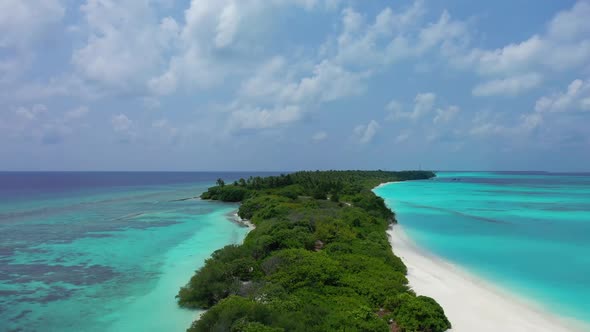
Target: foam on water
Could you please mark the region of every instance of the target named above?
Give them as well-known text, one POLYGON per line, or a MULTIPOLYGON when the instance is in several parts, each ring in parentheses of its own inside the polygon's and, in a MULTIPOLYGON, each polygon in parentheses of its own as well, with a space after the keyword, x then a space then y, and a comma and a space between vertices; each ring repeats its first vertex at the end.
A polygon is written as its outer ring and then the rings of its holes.
POLYGON ((399 223, 403 225, 407 233, 418 245, 487 279, 531 299, 558 314, 590 322, 589 308, 590 304, 590 175, 549 174, 456 172, 441 172, 434 180, 394 183, 374 189, 396 213, 399 223))

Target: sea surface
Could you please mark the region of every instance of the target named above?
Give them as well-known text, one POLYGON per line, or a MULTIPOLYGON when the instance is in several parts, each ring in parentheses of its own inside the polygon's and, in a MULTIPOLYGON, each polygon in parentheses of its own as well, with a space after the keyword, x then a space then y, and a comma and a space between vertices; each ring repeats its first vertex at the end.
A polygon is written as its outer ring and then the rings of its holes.
POLYGON ((226 245, 241 242, 248 230, 230 221, 238 205, 193 199, 220 177, 232 181, 242 177, 271 174, 267 173, 129 173, 122 172, 90 173, 0 172, 0 331, 185 331, 197 316, 197 312, 178 308, 174 299, 180 287, 187 283, 194 272, 212 252, 226 245))
POLYGON ((515 173, 507 172, 438 172, 436 179, 388 184, 374 189, 396 213, 398 221, 412 240, 422 248, 462 267, 479 276, 535 302, 550 311, 569 318, 590 322, 590 174, 515 173))

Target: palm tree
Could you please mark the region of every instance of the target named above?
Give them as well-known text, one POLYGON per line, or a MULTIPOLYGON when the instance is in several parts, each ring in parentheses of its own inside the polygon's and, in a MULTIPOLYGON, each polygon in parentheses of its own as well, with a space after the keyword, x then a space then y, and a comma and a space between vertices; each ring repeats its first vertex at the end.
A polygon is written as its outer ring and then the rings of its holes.
POLYGON ((224 187, 225 183, 223 179, 219 178, 218 178, 216 182, 218 186, 223 187, 224 187))

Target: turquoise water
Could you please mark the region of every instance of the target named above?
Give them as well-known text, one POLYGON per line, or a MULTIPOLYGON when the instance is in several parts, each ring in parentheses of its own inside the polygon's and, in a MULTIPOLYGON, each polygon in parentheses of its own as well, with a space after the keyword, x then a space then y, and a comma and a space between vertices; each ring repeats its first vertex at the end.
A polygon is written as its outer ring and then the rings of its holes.
POLYGON ((374 189, 396 213, 398 221, 410 237, 420 246, 486 279, 516 292, 561 315, 590 322, 590 175, 578 174, 455 172, 440 172, 434 180, 393 183, 374 189))
POLYGON ((93 173, 81 174, 45 174, 33 179, 32 175, 0 173, 0 331, 184 331, 197 316, 197 312, 178 308, 174 298, 178 290, 213 251, 228 244, 241 242, 248 230, 228 220, 238 205, 195 200, 178 200, 196 196, 213 183, 218 175, 208 174, 177 175, 164 173, 150 174, 93 173))

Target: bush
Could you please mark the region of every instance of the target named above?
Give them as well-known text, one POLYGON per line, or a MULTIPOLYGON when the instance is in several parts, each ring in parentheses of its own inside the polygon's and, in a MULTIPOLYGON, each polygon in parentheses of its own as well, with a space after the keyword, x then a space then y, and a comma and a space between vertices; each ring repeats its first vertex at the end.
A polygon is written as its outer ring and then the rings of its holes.
POLYGON ((432 177, 430 172, 339 171, 321 172, 300 172, 284 176, 263 178, 255 177, 239 181, 235 184, 213 187, 203 194, 203 198, 242 202, 238 212, 240 217, 252 220, 256 227, 239 246, 228 246, 216 252, 178 294, 178 303, 183 306, 210 309, 193 325, 189 331, 270 332, 376 331, 383 332, 390 330, 388 321, 393 318, 401 331, 434 332, 446 330, 450 325, 439 305, 428 297, 418 297, 409 290, 405 276, 406 268, 402 261, 393 254, 385 232, 394 215, 370 189, 379 183, 401 179, 432 177), (378 313, 377 308, 387 308, 387 311, 378 313), (341 199, 352 204, 337 203, 341 199), (328 192, 331 200, 326 200, 328 192))
POLYGON ((404 292, 393 299, 389 299, 387 305, 389 310, 393 311, 395 321, 402 332, 420 331, 429 332, 443 332, 451 328, 451 324, 446 317, 442 308, 436 301, 431 298, 423 296, 414 296, 404 292))
POLYGON ((234 326, 236 327, 243 323, 245 320, 253 322, 266 322, 270 321, 272 315, 271 311, 267 306, 239 296, 231 296, 222 301, 217 305, 204 313, 198 321, 195 321, 188 332, 226 332, 234 330, 234 326))
POLYGON ((239 202, 244 200, 247 196, 249 192, 248 190, 242 187, 233 185, 226 185, 222 186, 218 186, 209 188, 208 191, 201 194, 201 199, 207 199, 218 200, 226 202, 239 202))
POLYGON ((318 288, 327 285, 335 285, 339 280, 343 272, 338 262, 330 258, 323 253, 315 253, 299 249, 290 249, 280 251, 263 262, 262 266, 263 270, 267 271, 268 278, 267 279, 289 290, 305 287, 311 287, 318 288))
POLYGON ((192 308, 209 308, 224 298, 239 291, 242 280, 250 280, 260 272, 257 261, 252 257, 250 252, 246 247, 230 245, 216 251, 211 258, 206 260, 205 265, 193 276, 188 284, 182 288, 177 296, 179 305, 192 308))
POLYGON ((282 328, 280 328, 270 327, 266 325, 256 322, 239 322, 232 327, 232 332, 281 332, 286 331, 282 328))

